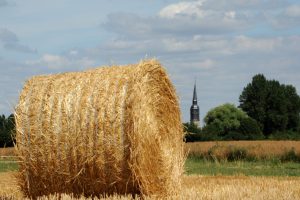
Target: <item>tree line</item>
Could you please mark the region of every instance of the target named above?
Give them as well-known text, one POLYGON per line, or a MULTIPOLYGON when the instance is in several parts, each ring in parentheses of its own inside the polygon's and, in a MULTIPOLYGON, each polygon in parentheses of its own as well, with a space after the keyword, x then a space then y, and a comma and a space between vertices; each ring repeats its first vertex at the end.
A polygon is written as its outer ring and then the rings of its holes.
POLYGON ((15 124, 14 115, 12 114, 7 117, 4 115, 0 115, 0 147, 11 147, 14 145, 15 135, 15 124))
POLYGON ((289 139, 296 140, 300 139, 300 98, 294 86, 282 84, 275 80, 267 80, 263 74, 257 74, 252 78, 252 82, 245 87, 239 97, 239 105, 237 108, 235 105, 227 103, 212 109, 207 113, 204 119, 205 125, 202 129, 191 123, 184 123, 184 128, 186 133, 186 141, 197 141, 220 140, 247 140, 270 139, 289 139))

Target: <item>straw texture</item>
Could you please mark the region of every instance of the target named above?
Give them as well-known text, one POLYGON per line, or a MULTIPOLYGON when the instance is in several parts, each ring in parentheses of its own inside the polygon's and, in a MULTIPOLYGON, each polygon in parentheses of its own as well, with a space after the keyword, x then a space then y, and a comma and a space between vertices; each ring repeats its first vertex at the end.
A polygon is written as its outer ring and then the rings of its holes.
POLYGON ((157 60, 147 60, 134 65, 123 66, 103 67, 86 71, 34 77, 27 81, 21 93, 19 102, 15 112, 17 129, 16 148, 20 161, 20 170, 18 174, 19 186, 26 197, 36 197, 56 193, 67 193, 75 195, 94 196, 114 194, 133 194, 166 196, 180 190, 184 159, 183 150, 183 134, 177 97, 174 89, 164 69, 157 60))

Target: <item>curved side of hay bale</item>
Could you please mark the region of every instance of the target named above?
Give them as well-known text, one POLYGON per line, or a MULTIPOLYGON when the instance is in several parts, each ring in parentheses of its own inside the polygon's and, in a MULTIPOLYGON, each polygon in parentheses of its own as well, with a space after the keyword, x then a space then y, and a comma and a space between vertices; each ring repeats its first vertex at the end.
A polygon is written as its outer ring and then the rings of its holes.
POLYGON ((124 67, 104 67, 87 71, 45 76, 38 76, 31 79, 26 83, 20 97, 20 101, 16 109, 17 141, 16 148, 21 161, 18 177, 20 187, 26 197, 34 197, 56 193, 71 193, 75 195, 96 196, 115 193, 124 194, 136 194, 164 196, 174 192, 180 188, 184 161, 182 136, 183 138, 179 108, 175 91, 165 71, 157 61, 152 60, 124 67))

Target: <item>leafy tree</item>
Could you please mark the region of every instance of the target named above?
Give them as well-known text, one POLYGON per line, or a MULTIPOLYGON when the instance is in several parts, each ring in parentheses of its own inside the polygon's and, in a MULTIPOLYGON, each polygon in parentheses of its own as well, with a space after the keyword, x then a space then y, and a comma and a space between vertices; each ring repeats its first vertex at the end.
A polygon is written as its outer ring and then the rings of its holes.
POLYGON ((274 80, 270 80, 272 81, 268 81, 267 94, 267 98, 266 96, 265 102, 266 108, 265 106, 266 113, 264 123, 264 130, 267 135, 276 131, 285 131, 288 123, 288 121, 287 104, 285 96, 284 88, 282 87, 281 86, 279 82, 274 80))
POLYGON ((204 120, 206 124, 202 131, 202 139, 205 140, 245 140, 262 139, 263 137, 262 132, 259 125, 255 120, 250 117, 243 111, 232 104, 227 103, 212 109, 208 112, 204 120))
POLYGON ((212 109, 208 112, 204 119, 204 120, 206 124, 205 130, 213 130, 218 131, 218 136, 224 137, 226 135, 231 131, 239 129, 241 120, 246 118, 248 117, 246 113, 236 107, 232 104, 227 103, 227 104, 222 105, 212 109))
POLYGON ((240 103, 240 108, 242 108, 247 114, 258 122, 265 135, 268 136, 272 133, 279 132, 283 132, 289 130, 295 131, 299 130, 300 122, 300 98, 296 91, 295 87, 288 85, 284 85, 275 80, 267 80, 262 74, 258 74, 252 78, 252 82, 247 85, 242 92, 239 99, 240 103))
POLYGON ((259 75, 254 76, 252 80, 252 83, 249 83, 244 89, 242 93, 239 98, 240 104, 240 106, 247 114, 258 122, 261 128, 265 127, 264 126, 264 122, 266 117, 266 102, 265 100, 267 96, 267 81, 263 74, 257 74, 259 75))
POLYGON ((287 112, 288 118, 287 129, 289 130, 296 131, 300 131, 300 114, 299 116, 300 110, 300 99, 295 88, 296 87, 290 86, 292 85, 288 85, 283 87, 285 88, 284 90, 286 98, 290 101, 288 101, 286 102, 287 106, 287 112))

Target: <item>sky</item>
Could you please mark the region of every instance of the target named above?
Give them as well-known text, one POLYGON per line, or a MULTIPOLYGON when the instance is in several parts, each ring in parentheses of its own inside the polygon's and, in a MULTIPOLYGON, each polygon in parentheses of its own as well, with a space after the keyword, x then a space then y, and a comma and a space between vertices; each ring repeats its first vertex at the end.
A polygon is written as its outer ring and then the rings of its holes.
POLYGON ((31 0, 0 0, 0 114, 8 115, 13 112, 14 107, 18 101, 18 97, 26 80, 35 75, 60 73, 70 71, 78 71, 105 65, 119 65, 137 63, 142 59, 155 58, 159 60, 166 69, 175 87, 179 98, 183 122, 189 121, 189 110, 192 102, 193 86, 196 79, 197 84, 198 102, 200 109, 200 118, 203 119, 208 110, 225 103, 232 103, 239 106, 239 95, 255 74, 261 73, 265 75, 267 79, 275 79, 284 84, 290 84, 296 87, 298 94, 300 93, 300 2, 295 0, 191 0, 187 1, 169 0, 132 0, 128 1, 120 0, 91 0, 87 1, 71 0, 53 0, 49 1, 31 0))

